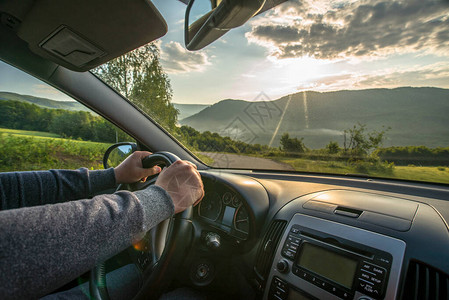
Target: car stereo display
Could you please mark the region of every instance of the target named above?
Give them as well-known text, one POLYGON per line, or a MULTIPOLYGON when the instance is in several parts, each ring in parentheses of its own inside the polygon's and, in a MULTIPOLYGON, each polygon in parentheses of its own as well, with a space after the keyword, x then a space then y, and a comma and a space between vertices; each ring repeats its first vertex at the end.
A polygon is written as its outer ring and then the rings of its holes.
POLYGON ((357 269, 357 260, 352 259, 311 243, 303 243, 297 260, 297 265, 325 278, 329 279, 349 289, 351 289, 357 269))

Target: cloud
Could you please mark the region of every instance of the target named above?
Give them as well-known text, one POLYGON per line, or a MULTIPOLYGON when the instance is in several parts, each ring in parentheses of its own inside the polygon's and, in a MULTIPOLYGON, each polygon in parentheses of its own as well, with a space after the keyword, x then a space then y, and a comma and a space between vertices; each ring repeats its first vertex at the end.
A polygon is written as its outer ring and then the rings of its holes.
POLYGON ((161 53, 162 63, 166 72, 169 73, 177 73, 194 72, 205 71, 206 66, 210 65, 209 58, 205 51, 201 51, 191 52, 185 49, 180 43, 171 41, 167 44, 162 45, 161 49, 161 53))
POLYGON ((363 87, 368 86, 382 86, 387 87, 410 86, 429 86, 434 85, 449 88, 449 63, 442 62, 419 68, 411 68, 404 70, 384 70, 383 72, 375 74, 370 74, 360 77, 357 84, 363 87))
POLYGON ((252 23, 252 30, 245 35, 250 42, 256 43, 269 49, 270 55, 279 59, 306 56, 321 59, 341 59, 368 56, 376 56, 381 57, 395 53, 407 53, 425 51, 440 55, 447 55, 449 48, 449 6, 445 0, 418 0, 396 1, 387 0, 379 1, 375 0, 349 1, 316 1, 306 0, 298 4, 294 1, 271 12, 267 17, 256 20, 252 23))
POLYGON ((297 88, 300 91, 308 90, 327 91, 345 89, 360 89, 384 87, 391 88, 406 86, 436 86, 449 88, 449 63, 445 62, 441 62, 430 65, 419 67, 413 66, 402 69, 396 69, 394 68, 362 73, 350 72, 338 74, 327 75, 310 79, 298 85, 297 88))

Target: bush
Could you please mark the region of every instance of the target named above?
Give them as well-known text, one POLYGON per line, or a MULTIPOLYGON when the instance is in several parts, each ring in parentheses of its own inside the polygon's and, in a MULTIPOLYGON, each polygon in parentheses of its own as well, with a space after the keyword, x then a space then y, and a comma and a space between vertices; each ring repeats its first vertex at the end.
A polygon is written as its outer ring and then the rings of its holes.
POLYGON ((389 162, 393 162, 397 165, 402 165, 406 166, 408 165, 431 166, 449 166, 449 147, 444 148, 440 147, 436 148, 428 148, 424 146, 408 146, 404 147, 395 147, 383 148, 379 149, 374 153, 381 159, 389 162))
POLYGON ((393 173, 394 167, 394 163, 389 163, 377 161, 355 161, 350 164, 355 168, 355 169, 357 173, 365 174, 380 173, 384 175, 392 175, 393 173))

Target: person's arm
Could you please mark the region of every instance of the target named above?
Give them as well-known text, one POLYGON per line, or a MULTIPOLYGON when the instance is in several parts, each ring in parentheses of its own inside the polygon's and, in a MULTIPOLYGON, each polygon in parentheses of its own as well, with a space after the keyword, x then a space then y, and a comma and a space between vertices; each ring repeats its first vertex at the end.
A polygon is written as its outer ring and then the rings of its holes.
MULTIPOLYGON (((205 194, 200 176, 194 165, 180 160, 161 172, 155 184, 146 189, 132 193, 125 191, 109 195, 100 195, 88 200, 81 200, 49 205, 31 207, 0 211, 0 299, 21 299, 36 298, 44 295, 91 269, 98 263, 118 253, 142 237, 149 229, 176 212, 180 212, 190 205, 198 203, 205 194)), ((124 182, 135 180, 155 171, 143 170, 132 162, 141 162, 140 153, 133 155, 114 170, 124 182)))
POLYGON ((165 190, 158 186, 152 186, 145 190, 145 196, 138 192, 134 193, 124 191, 109 195, 100 195, 88 200, 82 200, 50 205, 31 207, 2 211, 0 213, 0 299, 29 299, 43 296, 91 269, 98 263, 125 249, 134 242, 142 238, 146 231, 173 214, 175 209, 172 200, 165 190))
POLYGON ((15 208, 59 203, 74 200, 87 198, 95 194, 108 189, 114 188, 116 184, 114 169, 89 171, 86 167, 76 170, 60 170, 40 171, 0 173, 0 210, 14 209, 15 208))
POLYGON ((88 171, 85 167, 77 170, 61 170, 17 172, 0 173, 0 210, 4 210, 17 208, 59 203, 75 200, 88 198, 103 191, 114 188, 119 183, 133 183, 140 179, 160 172, 160 167, 157 166, 149 169, 142 168, 141 160, 152 153, 144 151, 136 151, 117 167, 114 169, 88 171))

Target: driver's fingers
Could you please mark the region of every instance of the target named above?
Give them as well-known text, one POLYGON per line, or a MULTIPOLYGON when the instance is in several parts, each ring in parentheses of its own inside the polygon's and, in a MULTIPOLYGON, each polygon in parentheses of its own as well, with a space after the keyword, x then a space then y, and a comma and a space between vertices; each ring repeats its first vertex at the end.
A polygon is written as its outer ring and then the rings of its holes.
POLYGON ((190 165, 194 167, 196 170, 197 168, 197 166, 191 162, 189 161, 183 161, 190 165))
POLYGON ((141 182, 145 182, 147 177, 150 176, 157 174, 161 172, 161 167, 159 166, 154 166, 154 167, 146 169, 142 169, 143 171, 141 182))
POLYGON ((138 159, 142 159, 152 154, 151 152, 145 151, 135 151, 132 155, 136 156, 138 159))

